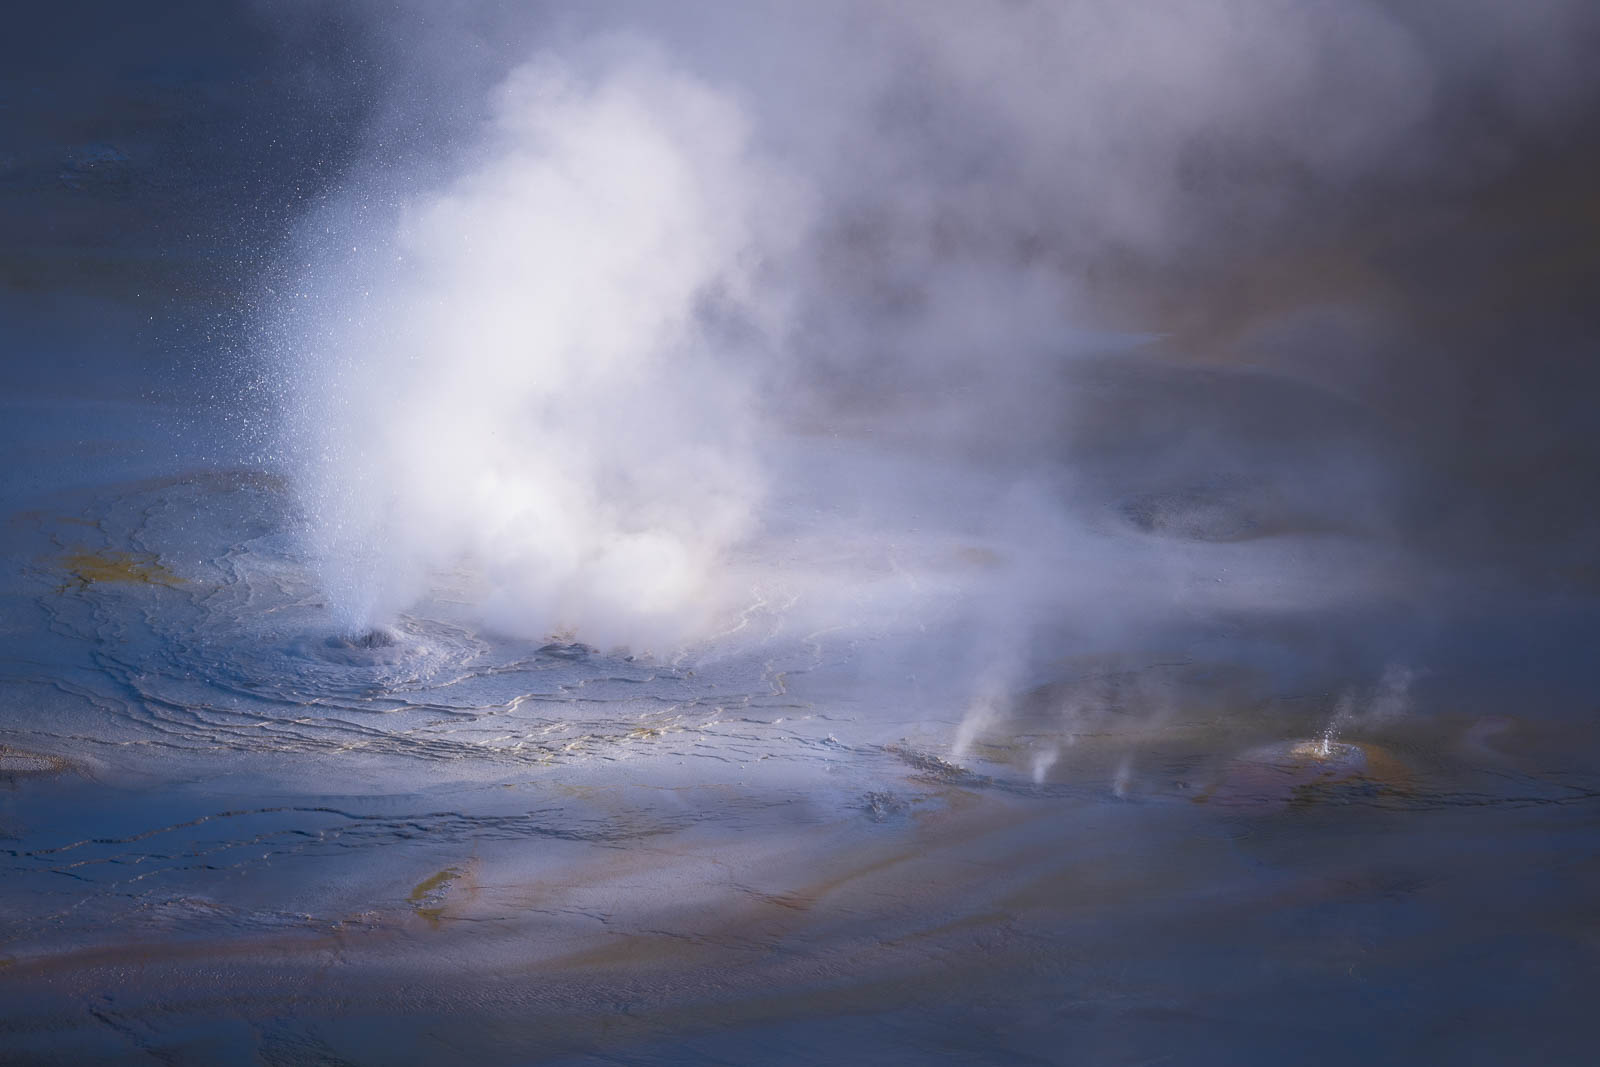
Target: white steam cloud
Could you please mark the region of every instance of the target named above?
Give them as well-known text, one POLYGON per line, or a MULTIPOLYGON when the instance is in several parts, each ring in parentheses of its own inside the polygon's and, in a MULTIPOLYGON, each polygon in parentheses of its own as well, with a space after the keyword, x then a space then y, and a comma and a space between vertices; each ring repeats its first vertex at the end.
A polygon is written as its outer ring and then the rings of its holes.
POLYGON ((762 283, 762 259, 787 241, 799 203, 750 151, 747 121, 733 103, 639 45, 614 44, 589 72, 548 57, 519 68, 499 88, 469 169, 440 188, 402 199, 387 232, 367 233, 372 252, 331 259, 339 276, 314 279, 343 292, 298 373, 297 431, 310 543, 345 628, 378 626, 425 592, 428 582, 464 567, 475 576, 487 622, 516 633, 572 632, 594 642, 677 640, 726 607, 716 582, 725 550, 749 531, 763 487, 753 456, 753 374, 781 325, 782 306, 762 283))
MULTIPOLYGON (((395 87, 366 136, 366 170, 306 223, 275 360, 292 348, 285 444, 306 511, 306 536, 342 628, 371 628, 442 587, 505 632, 661 649, 728 628, 752 602, 806 596, 864 616, 918 623, 943 604, 1028 647, 1042 620, 1106 642, 1168 616, 1310 610, 1396 588, 1403 566, 1381 541, 1392 499, 1388 430, 1373 430, 1353 373, 1281 359, 1262 373, 1193 370, 1136 351, 1180 314, 1189 282, 1231 258, 1284 259, 1262 288, 1292 274, 1295 235, 1326 234, 1361 218, 1363 196, 1425 196, 1478 187, 1514 163, 1482 126, 1485 113, 1520 133, 1557 128, 1581 91, 1578 57, 1595 24, 1577 3, 1422 5, 1297 0, 916 4, 885 0, 861 5, 418 5, 372 14, 369 44, 395 87)), ((1376 299, 1343 315, 1381 338, 1405 312, 1376 299)), ((999 686, 1027 684, 1027 647, 983 673, 999 686)), ((1285 308, 1286 323, 1322 311, 1315 295, 1285 308)))

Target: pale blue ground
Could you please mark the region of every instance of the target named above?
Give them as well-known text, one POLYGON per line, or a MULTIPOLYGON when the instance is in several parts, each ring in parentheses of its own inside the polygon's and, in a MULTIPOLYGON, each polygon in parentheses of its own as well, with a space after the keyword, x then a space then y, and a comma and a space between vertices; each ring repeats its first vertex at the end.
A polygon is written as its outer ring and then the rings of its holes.
POLYGON ((1586 991, 1595 977, 1592 836, 1600 806, 1590 735, 1558 706, 1493 708, 1495 686, 1424 685, 1404 720, 1350 730, 1324 764, 1292 751, 1328 720, 1331 697, 1288 668, 1293 643, 1191 629, 1186 657, 1124 651, 1033 668, 965 753, 956 752, 971 667, 959 631, 902 637, 848 628, 831 638, 786 632, 776 612, 758 638, 664 662, 479 634, 442 599, 396 621, 388 645, 339 642, 289 535, 283 484, 268 474, 154 462, 171 426, 157 405, 92 407, 94 438, 35 435, 10 446, 58 456, 48 491, 14 483, 8 491, 1 743, 60 763, 11 763, 0 797, 4 1057, 17 1061, 426 1062, 463 1055, 555 1062, 905 1062, 1139 1062, 1343 1061, 1584 1062, 1586 991), (134 560, 154 581, 85 580, 86 558, 134 560), (1098 694, 1096 711, 1068 713, 1074 694, 1098 694), (886 662, 915 663, 901 683, 881 673, 886 662))

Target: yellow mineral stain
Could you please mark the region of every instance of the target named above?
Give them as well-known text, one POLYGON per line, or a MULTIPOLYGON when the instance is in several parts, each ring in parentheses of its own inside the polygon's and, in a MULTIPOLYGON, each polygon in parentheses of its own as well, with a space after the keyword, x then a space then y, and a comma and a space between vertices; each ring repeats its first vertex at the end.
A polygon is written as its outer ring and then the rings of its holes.
POLYGON ((164 566, 151 554, 133 554, 112 550, 100 552, 79 551, 64 557, 62 561, 68 573, 84 587, 92 583, 118 583, 160 585, 175 588, 183 584, 183 580, 164 566))
POLYGON ((436 928, 444 910, 444 898, 451 883, 462 875, 462 871, 456 867, 449 867, 439 871, 420 882, 412 889, 407 899, 417 913, 436 928))
POLYGON ((67 769, 67 762, 59 757, 28 752, 16 749, 0 744, 0 776, 28 774, 55 773, 67 769))

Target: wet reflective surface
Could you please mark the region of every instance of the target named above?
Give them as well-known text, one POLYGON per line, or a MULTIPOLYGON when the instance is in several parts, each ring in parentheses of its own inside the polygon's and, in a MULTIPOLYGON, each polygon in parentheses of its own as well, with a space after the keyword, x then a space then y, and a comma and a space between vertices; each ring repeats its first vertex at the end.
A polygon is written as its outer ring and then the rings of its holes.
MULTIPOLYGON (((34 4, 1 39, 0 344, 0 1063, 548 1064, 1593 1064, 1600 967, 1600 571, 1595 565, 1594 303, 1600 163, 1582 4, 1519 5, 1223 4, 1189 22, 1154 5, 828 6, 477 4, 441 5, 34 4), (550 546, 518 525, 555 520, 568 549, 669 524, 692 547, 725 468, 697 447, 733 452, 753 478, 677 590, 706 592, 660 615, 716 618, 684 644, 612 646, 523 601, 550 546), (612 166, 611 108, 571 110, 586 169, 519 141, 482 183, 478 124, 513 71, 550 50, 550 20, 571 22, 574 84, 612 85, 692 197, 641 251, 662 174, 612 166), (317 463, 361 505, 323 515, 322 544, 432 568, 405 609, 345 627, 305 512, 317 463), (662 300, 659 267, 702 232, 811 198, 818 215, 770 248, 736 246, 702 286, 662 300), (384 304, 395 198, 445 220, 384 304), (582 41, 624 31, 660 49, 642 68, 606 67, 582 41), (777 284, 794 351, 766 352, 751 295, 777 284), (542 241, 523 209, 542 179, 569 243, 542 241), (588 341, 616 331, 622 370, 587 381, 588 341), (457 253, 453 218, 504 261, 457 253), (565 295, 528 316, 533 276, 565 295), (663 328, 699 325, 663 363, 663 328), (678 115, 685 84, 718 106, 678 115), (406 462, 370 464, 383 441, 406 462)), ((591 623, 627 614, 640 583, 608 582, 591 623)))
MULTIPOLYGON (((7 1059, 423 1063, 468 1054, 563 1063, 879 1059, 1141 1062, 1235 1062, 1241 1054, 1306 1062, 1427 1060, 1581 1062, 1587 993, 1596 977, 1595 839, 1600 803, 1592 730, 1554 698, 1546 708, 1486 706, 1485 692, 1392 667, 1326 685, 1289 637, 1232 636, 1233 659, 1215 656, 1214 615, 1152 649, 1036 657, 974 699, 961 619, 910 635, 878 622, 798 633, 781 605, 753 605, 742 630, 666 661, 559 640, 539 646, 477 630, 444 591, 382 631, 340 637, 292 544, 292 508, 276 478, 243 470, 197 471, 67 490, 8 517, 0 805, 0 980, 7 1059)), ((996 562, 974 551, 963 565, 985 572, 996 562)))

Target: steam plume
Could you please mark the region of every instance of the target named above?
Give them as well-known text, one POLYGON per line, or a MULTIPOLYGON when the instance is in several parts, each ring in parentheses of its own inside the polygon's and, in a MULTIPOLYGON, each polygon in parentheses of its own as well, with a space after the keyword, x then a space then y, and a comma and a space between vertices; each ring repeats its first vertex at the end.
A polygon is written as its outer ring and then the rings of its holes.
MULTIPOLYGON (((835 534, 937 575, 946 549, 993 561, 947 586, 974 619, 1023 635, 1070 617, 1082 630, 1154 633, 1172 613, 1311 611, 1353 599, 1421 595, 1431 569, 1503 548, 1518 491, 1484 484, 1535 435, 1524 406, 1490 394, 1495 346, 1452 322, 1446 310, 1501 284, 1443 264, 1495 259, 1463 234, 1564 230, 1497 199, 1504 184, 1562 170, 1562 138, 1593 113, 1596 94, 1581 65, 1600 24, 1590 5, 1554 0, 1521 5, 1233 0, 1218 4, 1077 2, 931 6, 882 0, 868 5, 408 6, 369 25, 370 50, 394 87, 365 132, 369 173, 306 224, 289 439, 308 511, 308 540, 346 627, 372 626, 460 569, 484 618, 510 631, 662 645, 718 630, 775 575, 860 608, 860 591, 799 574, 782 537, 835 534)), ((1581 289, 1568 258, 1551 285, 1504 308, 1497 327, 1585 320, 1565 293, 1581 289)), ((1558 337, 1529 357, 1558 397, 1587 382, 1558 337)), ((1561 401, 1547 439, 1575 441, 1580 413, 1561 401)), ((1572 514, 1573 547, 1593 516, 1572 514)))

